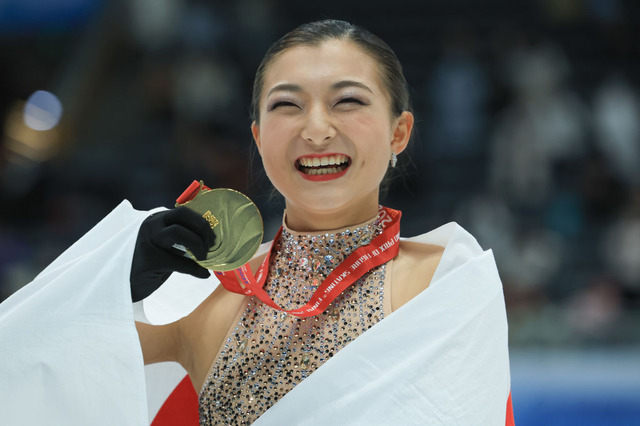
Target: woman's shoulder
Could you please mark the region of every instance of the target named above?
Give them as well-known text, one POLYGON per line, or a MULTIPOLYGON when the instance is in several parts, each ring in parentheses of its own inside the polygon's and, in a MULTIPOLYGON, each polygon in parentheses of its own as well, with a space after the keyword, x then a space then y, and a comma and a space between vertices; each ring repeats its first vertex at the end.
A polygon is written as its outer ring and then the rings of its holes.
POLYGON ((432 244, 408 240, 400 240, 399 252, 395 260, 395 268, 401 268, 410 270, 421 276, 432 276, 442 257, 444 250, 443 246, 432 244))
POLYGON ((412 242, 430 245, 430 244, 445 247, 445 248, 450 245, 463 246, 474 252, 481 252, 482 250, 476 239, 466 230, 462 226, 455 222, 449 222, 422 234, 407 238, 403 238, 402 241, 412 242))
POLYGON ((435 271, 441 259, 446 248, 456 237, 457 233, 466 233, 463 228, 453 222, 446 224, 425 233, 412 237, 400 239, 399 251, 398 255, 395 259, 395 264, 394 268, 400 269, 404 269, 424 277, 431 277, 435 271))
POLYGON ((406 240, 401 240, 398 254, 394 260, 392 276, 392 292, 391 296, 392 310, 396 310, 428 287, 443 255, 444 247, 438 245, 406 240))
POLYGON ((437 269, 439 277, 443 273, 443 269, 451 269, 458 265, 483 253, 482 249, 474 237, 462 227, 454 222, 450 222, 423 234, 400 240, 400 250, 394 261, 392 277, 392 308, 395 310, 429 287, 433 280, 437 269))

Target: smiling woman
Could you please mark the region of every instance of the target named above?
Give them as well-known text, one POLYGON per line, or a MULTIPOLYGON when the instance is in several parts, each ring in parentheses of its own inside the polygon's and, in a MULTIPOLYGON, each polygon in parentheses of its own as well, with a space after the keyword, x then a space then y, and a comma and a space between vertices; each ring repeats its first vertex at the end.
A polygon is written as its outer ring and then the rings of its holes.
MULTIPOLYGON (((378 210, 379 186, 388 168, 392 153, 397 155, 407 146, 413 125, 413 116, 407 109, 396 113, 391 102, 392 94, 377 59, 359 45, 357 39, 350 36, 354 30, 344 27, 344 34, 310 44, 283 43, 288 48, 276 54, 267 54, 268 60, 261 67, 254 88, 259 90, 252 132, 270 180, 286 200, 288 223, 301 231, 312 231, 339 228, 346 225, 362 222, 374 216, 378 210), (322 162, 341 157, 339 167, 323 167, 322 162)), ((402 78, 401 86, 406 92, 406 84, 402 78)), ((321 25, 317 25, 316 31, 322 31, 321 25)))
MULTIPOLYGON (((183 207, 129 220, 131 229, 138 229, 136 240, 121 244, 133 253, 129 277, 134 301, 144 298, 144 310, 149 318, 165 317, 152 325, 141 316, 136 324, 145 364, 167 361, 178 362, 188 374, 187 387, 197 389, 200 424, 511 424, 506 320, 501 285, 491 253, 482 251, 475 239, 453 222, 415 238, 399 238, 401 212, 379 205, 380 184, 385 174, 409 142, 414 122, 402 69, 393 51, 381 40, 365 30, 342 21, 322 21, 303 25, 280 39, 269 49, 257 72, 254 87, 251 130, 269 180, 284 197, 286 205, 282 227, 277 236, 243 267, 209 277, 209 272, 176 250, 176 244, 185 247, 200 260, 216 242, 208 221, 183 207), (205 290, 192 285, 191 276, 207 279, 205 290), (195 297, 198 302, 182 302, 195 297)), ((90 270, 91 284, 101 288, 112 272, 90 270)), ((121 277, 108 284, 122 290, 121 277)))
MULTIPOLYGON (((463 292, 461 279, 497 297, 489 308, 477 300, 466 308, 480 310, 494 325, 464 342, 465 347, 481 346, 472 359, 459 360, 460 352, 441 351, 476 328, 466 325, 466 332, 450 334, 442 344, 423 343, 424 356, 405 363, 405 371, 393 373, 383 362, 374 371, 356 379, 361 386, 377 388, 388 397, 396 392, 404 395, 407 387, 419 390, 401 403, 378 405, 386 408, 384 416, 375 409, 374 424, 404 424, 407 419, 446 424, 487 423, 504 425, 508 392, 508 366, 503 302, 496 274, 485 281, 472 272, 478 257, 484 257, 479 273, 494 269, 492 258, 485 256, 471 237, 458 228, 451 228, 444 239, 434 236, 443 230, 412 240, 400 240, 389 223, 398 224, 400 213, 379 207, 380 184, 393 158, 407 147, 413 127, 406 82, 396 56, 382 40, 359 28, 341 21, 323 21, 305 25, 284 36, 270 48, 259 67, 254 84, 252 133, 269 179, 285 199, 286 209, 282 232, 277 236, 267 257, 260 255, 250 262, 250 270, 268 270, 263 286, 265 297, 232 295, 220 287, 192 313, 151 339, 149 326, 140 326, 144 352, 163 353, 162 359, 176 359, 186 368, 196 389, 200 389, 200 419, 202 424, 246 424, 260 418, 265 411, 287 413, 291 401, 306 400, 299 386, 322 372, 338 382, 352 366, 340 351, 351 343, 373 344, 378 355, 392 356, 385 348, 398 342, 374 332, 394 325, 388 316, 394 311, 397 318, 419 318, 419 312, 431 303, 440 303, 451 322, 428 310, 425 321, 438 325, 436 333, 452 333, 452 324, 464 323, 463 316, 455 317, 453 304, 460 304, 463 294, 447 298, 425 290, 432 285, 454 293, 463 292), (449 383, 453 397, 436 405, 437 415, 422 404, 444 390, 441 384, 435 387, 426 379, 436 373, 428 362, 440 365, 441 382, 449 383), (469 276, 453 279, 445 272, 451 270, 461 254, 469 276), (487 391, 473 388, 488 386, 484 368, 494 369, 495 394, 485 397, 487 391), (468 406, 471 393, 479 408, 465 420, 462 407, 468 406), (500 342, 490 350, 481 343, 486 334, 500 342), (177 350, 166 336, 174 332, 182 348, 177 350), (420 295, 422 301, 411 308, 403 306, 420 295), (443 257, 447 244, 459 247, 443 257), (308 305, 313 317, 299 314, 308 305), (408 371, 424 371, 408 379, 408 371), (481 373, 468 366, 483 365, 481 373), (271 306, 283 307, 280 315, 271 306), (328 367, 330 358, 337 372, 328 367), (225 299, 225 311, 218 306, 225 299), (433 281, 438 270, 441 280, 433 281)), ((371 393, 359 394, 353 382, 347 380, 350 404, 340 421, 355 414, 359 421, 370 411, 371 393)), ((319 406, 320 395, 331 395, 333 386, 311 386, 316 409, 303 415, 315 424, 327 424, 331 397, 319 406)), ((422 334, 419 327, 396 326, 395 335, 414 338, 422 334)), ((286 414, 274 414, 280 424, 295 421, 286 414)))

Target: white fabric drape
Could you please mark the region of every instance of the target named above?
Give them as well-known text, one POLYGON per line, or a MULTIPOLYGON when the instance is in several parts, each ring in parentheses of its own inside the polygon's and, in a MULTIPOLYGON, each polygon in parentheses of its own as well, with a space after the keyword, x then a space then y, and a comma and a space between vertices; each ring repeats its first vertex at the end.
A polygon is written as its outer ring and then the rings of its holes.
MULTIPOLYGON (((165 364, 147 367, 147 378, 133 318, 157 324, 168 323, 188 314, 218 285, 215 277, 203 281, 176 272, 158 291, 144 301, 144 308, 130 305, 129 276, 132 253, 139 224, 149 213, 134 210, 126 200, 30 283, 0 305, 0 416, 4 425, 64 424, 69 426, 93 424, 147 425, 183 374, 178 365, 165 364), (156 377, 169 369, 168 377, 156 377)), ((491 252, 482 250, 473 237, 453 222, 410 241, 445 246, 445 251, 429 288, 344 348, 260 417, 255 425, 293 425, 360 424, 395 425, 425 424, 460 425, 504 425, 510 378, 507 345, 507 325, 501 284, 491 252)))
POLYGON ((138 226, 148 213, 135 211, 127 201, 116 209, 44 270, 29 284, 0 304, 0 425, 148 425, 142 355, 134 323, 128 279, 131 260, 138 226))

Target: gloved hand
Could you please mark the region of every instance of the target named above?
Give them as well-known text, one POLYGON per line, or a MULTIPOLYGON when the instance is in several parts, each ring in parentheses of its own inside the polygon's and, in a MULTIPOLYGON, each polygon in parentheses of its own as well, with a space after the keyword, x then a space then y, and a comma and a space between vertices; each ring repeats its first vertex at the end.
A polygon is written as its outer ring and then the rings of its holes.
POLYGON ((156 213, 145 219, 140 226, 134 252, 130 277, 132 300, 136 302, 147 297, 163 284, 174 271, 185 273, 201 278, 207 278, 211 275, 207 269, 199 265, 194 261, 184 256, 184 252, 174 247, 174 243, 188 248, 199 260, 205 259, 209 248, 215 243, 215 236, 208 222, 197 213, 185 207, 179 207, 174 209, 156 213))

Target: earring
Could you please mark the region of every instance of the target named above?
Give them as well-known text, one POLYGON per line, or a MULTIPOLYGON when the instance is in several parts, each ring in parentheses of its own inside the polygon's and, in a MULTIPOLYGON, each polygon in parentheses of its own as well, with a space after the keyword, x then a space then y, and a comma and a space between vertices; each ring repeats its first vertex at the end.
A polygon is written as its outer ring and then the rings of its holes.
POLYGON ((390 164, 392 168, 396 168, 395 167, 397 163, 397 157, 396 153, 392 151, 390 160, 390 164))

